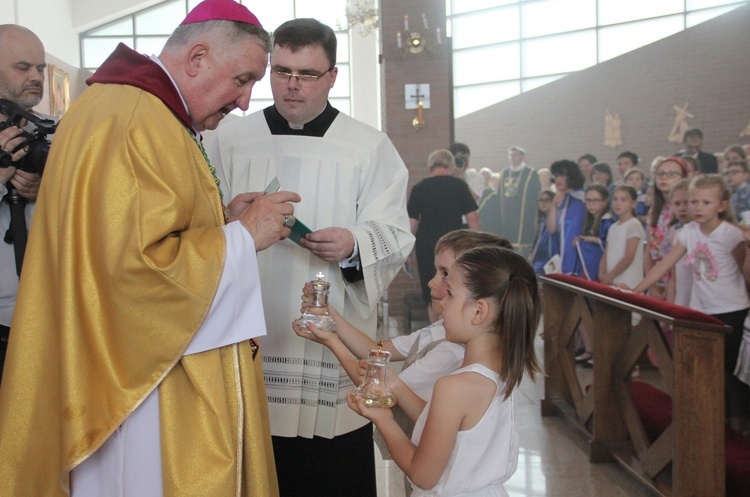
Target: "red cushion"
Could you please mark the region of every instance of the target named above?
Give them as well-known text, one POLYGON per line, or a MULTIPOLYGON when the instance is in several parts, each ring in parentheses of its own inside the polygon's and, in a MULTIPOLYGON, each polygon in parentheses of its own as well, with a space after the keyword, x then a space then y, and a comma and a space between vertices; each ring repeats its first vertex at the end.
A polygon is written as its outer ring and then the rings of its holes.
POLYGON ((593 282, 577 276, 558 274, 550 274, 545 277, 579 287, 583 289, 591 291, 662 314, 681 320, 692 321, 709 324, 723 325, 724 323, 718 319, 707 314, 685 307, 652 298, 644 295, 623 291, 598 282, 593 282))
MULTIPOLYGON (((671 397, 666 393, 647 383, 640 381, 632 381, 630 386, 634 403, 642 421, 648 438, 653 443, 658 437, 671 423, 672 405, 671 397)), ((744 436, 727 426, 725 432, 726 497, 747 497, 750 493, 750 438, 744 436)))
POLYGON ((727 497, 746 497, 750 495, 750 438, 744 436, 728 427, 725 434, 726 472, 726 493, 727 497))
POLYGON ((651 385, 642 381, 632 381, 630 385, 631 393, 636 409, 638 412, 650 443, 653 443, 658 437, 672 422, 672 401, 670 395, 651 385))

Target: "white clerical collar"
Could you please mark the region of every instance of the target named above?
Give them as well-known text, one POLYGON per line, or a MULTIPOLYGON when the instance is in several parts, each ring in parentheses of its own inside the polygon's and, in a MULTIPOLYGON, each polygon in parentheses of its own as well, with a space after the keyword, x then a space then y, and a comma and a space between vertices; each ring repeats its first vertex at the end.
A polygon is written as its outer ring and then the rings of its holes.
POLYGON ((510 167, 513 172, 518 172, 526 166, 525 162, 522 162, 520 165, 516 166, 511 165, 510 167))
POLYGON ((302 124, 295 124, 288 121, 287 122, 289 128, 296 130, 302 130, 307 123, 311 122, 319 116, 325 111, 326 107, 325 105, 317 115, 316 115, 306 123, 302 124))
MULTIPOLYGON (((150 59, 162 68, 169 78, 174 86, 182 102, 188 116, 190 115, 186 102, 183 97, 178 86, 168 70, 156 55, 152 54, 150 57, 150 59)), ((202 138, 200 132, 193 126, 197 140, 201 142, 202 138)))

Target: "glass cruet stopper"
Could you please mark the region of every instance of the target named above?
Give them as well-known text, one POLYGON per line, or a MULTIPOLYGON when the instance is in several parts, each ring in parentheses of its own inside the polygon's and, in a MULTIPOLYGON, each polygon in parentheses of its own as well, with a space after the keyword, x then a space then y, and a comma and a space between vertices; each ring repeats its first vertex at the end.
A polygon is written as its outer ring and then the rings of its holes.
POLYGON ((354 390, 353 395, 362 397, 366 406, 371 407, 378 407, 389 408, 396 405, 396 399, 390 390, 387 384, 387 371, 391 353, 382 349, 382 343, 378 342, 378 349, 374 349, 369 351, 367 366, 365 377, 361 385, 354 390))
POLYGON ((335 323, 331 317, 328 308, 328 295, 330 287, 330 283, 324 280, 325 275, 320 271, 316 276, 318 279, 309 282, 312 290, 308 297, 307 302, 303 313, 294 323, 306 332, 306 323, 311 323, 316 327, 328 331, 334 331, 336 327, 335 323))

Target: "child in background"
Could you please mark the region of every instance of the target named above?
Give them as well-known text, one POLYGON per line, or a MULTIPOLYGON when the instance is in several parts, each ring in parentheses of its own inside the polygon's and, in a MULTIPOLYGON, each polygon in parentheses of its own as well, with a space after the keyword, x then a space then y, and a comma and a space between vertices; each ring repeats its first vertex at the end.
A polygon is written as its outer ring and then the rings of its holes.
POLYGON ((617 283, 624 283, 631 287, 643 279, 643 241, 645 234, 642 225, 635 215, 635 209, 637 202, 637 192, 632 186, 622 185, 615 189, 613 200, 613 209, 619 220, 609 229, 605 254, 600 264, 599 279, 602 283, 610 285, 617 283))
POLYGON ((614 184, 612 171, 609 165, 605 163, 595 163, 592 167, 591 177, 592 183, 604 184, 607 188, 610 193, 614 190, 614 184))
POLYGON ((390 409, 366 407, 361 397, 348 396, 348 405, 358 413, 374 422, 386 441, 396 463, 415 485, 413 496, 447 496, 458 495, 495 496, 508 495, 502 485, 516 471, 519 445, 514 426, 514 391, 523 378, 524 371, 532 377, 540 371, 533 344, 540 313, 538 286, 533 268, 523 257, 509 250, 492 247, 480 247, 464 253, 455 263, 449 272, 446 298, 441 302, 447 339, 465 346, 464 362, 459 370, 438 380, 427 404, 399 380, 394 381, 393 390, 401 407, 416 423, 411 441, 394 420, 390 409))
MULTIPOLYGON (((596 281, 598 278, 600 262, 604 253, 608 231, 615 220, 610 212, 609 190, 602 184, 596 183, 589 186, 586 190, 584 198, 586 209, 584 220, 583 235, 578 237, 575 244, 578 255, 578 259, 574 273, 591 281, 596 281)), ((593 345, 589 332, 582 323, 578 327, 583 347, 576 350, 575 361, 585 367, 593 367, 593 345)))
POLYGON ((731 223, 733 217, 729 208, 729 192, 720 175, 698 175, 691 181, 688 194, 693 221, 688 223, 677 233, 675 242, 668 254, 647 273, 645 278, 632 290, 637 293, 643 292, 663 277, 686 253, 693 275, 689 305, 694 309, 715 316, 730 327, 733 331, 725 336, 724 349, 726 413, 732 427, 740 431, 750 415, 750 391, 734 374, 742 340, 743 326, 750 304, 747 293, 746 282, 750 273, 747 262, 747 249, 742 231, 731 223))
MULTIPOLYGON (((647 214, 653 206, 654 200, 654 195, 655 187, 652 181, 646 189, 646 192, 644 200, 645 205, 647 209, 647 214)), ((644 228, 648 225, 649 215, 648 217, 648 213, 642 220, 644 228)))
POLYGON ((637 201, 635 209, 636 216, 643 222, 645 223, 648 208, 646 204, 646 192, 647 188, 645 176, 641 170, 634 168, 625 173, 624 184, 633 187, 637 193, 637 201))
MULTIPOLYGON (((643 248, 642 241, 646 235, 640 222, 634 215, 637 195, 633 187, 622 185, 615 188, 612 203, 615 214, 619 220, 609 228, 603 256, 600 261, 598 271, 598 277, 601 282, 610 285, 621 282, 625 282, 630 286, 634 285, 643 278, 643 248)), ((575 357, 576 362, 587 368, 593 367, 593 342, 589 331, 584 326, 578 326, 584 347, 584 351, 575 357)))
MULTIPOLYGON (((683 306, 689 306, 690 290, 692 283, 692 272, 688 264, 684 264, 688 256, 683 256, 677 263, 673 269, 669 284, 667 296, 667 301, 683 306)), ((670 194, 672 210, 672 220, 671 225, 675 230, 672 241, 673 246, 677 234, 682 227, 692 220, 690 215, 688 195, 689 185, 689 179, 684 179, 677 183, 673 188, 670 194)))
MULTIPOLYGON (((744 218, 743 213, 750 211, 750 183, 747 182, 750 180, 750 169, 746 161, 729 161, 727 164, 723 173, 726 183, 732 193, 731 198, 731 207, 738 221, 744 221, 744 218)), ((747 226, 747 221, 741 224, 747 226)))
MULTIPOLYGON (((735 376, 744 384, 746 389, 750 388, 750 314, 745 322, 743 329, 743 338, 740 347, 740 351, 738 355, 737 362, 734 372, 735 376)), ((745 422, 735 427, 746 436, 750 436, 750 423, 745 422)))
POLYGON ((692 157, 682 157, 683 161, 685 162, 687 174, 687 179, 691 180, 695 177, 701 174, 699 165, 696 159, 692 157))
POLYGON ((576 247, 578 251, 578 263, 574 273, 591 281, 597 281, 599 270, 599 264, 603 254, 607 239, 607 234, 614 220, 610 211, 609 192, 605 186, 600 184, 592 184, 586 190, 584 198, 586 210, 583 231, 576 241, 576 247))
POLYGON ((546 221, 547 214, 552 204, 554 197, 554 192, 550 189, 541 191, 537 200, 538 212, 536 223, 536 233, 533 246, 533 250, 529 258, 536 273, 539 275, 544 275, 544 266, 552 256, 551 240, 546 221))
MULTIPOLYGON (((673 234, 675 230, 671 224, 671 206, 669 202, 669 194, 671 190, 679 181, 687 176, 687 167, 683 159, 678 157, 668 157, 659 163, 654 173, 655 188, 653 204, 650 211, 647 230, 648 240, 648 248, 644 261, 644 269, 646 273, 670 251, 673 234)), ((670 276, 667 271, 655 286, 649 289, 649 295, 660 300, 665 300, 670 276)))
POLYGON ((619 174, 622 180, 622 183, 617 183, 623 184, 628 173, 631 169, 636 168, 639 162, 639 158, 634 152, 628 151, 624 151, 617 156, 616 163, 616 167, 619 174))

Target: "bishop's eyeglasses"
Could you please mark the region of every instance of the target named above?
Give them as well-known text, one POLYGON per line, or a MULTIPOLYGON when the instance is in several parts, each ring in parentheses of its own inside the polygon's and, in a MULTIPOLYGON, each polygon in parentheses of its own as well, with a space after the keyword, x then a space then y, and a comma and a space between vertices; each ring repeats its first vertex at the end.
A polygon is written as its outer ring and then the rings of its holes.
POLYGON ((317 81, 327 73, 332 72, 333 66, 327 70, 319 74, 301 73, 296 74, 289 72, 272 69, 271 73, 273 77, 280 81, 287 83, 293 78, 295 78, 299 86, 307 86, 307 87, 315 85, 317 81))

